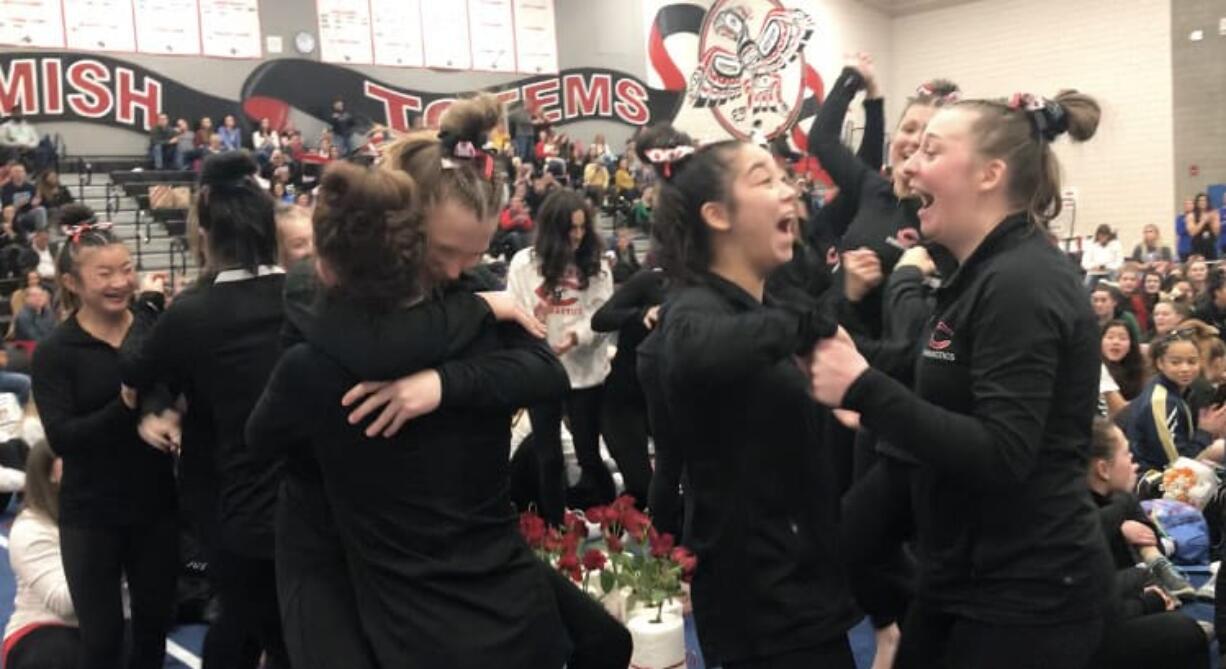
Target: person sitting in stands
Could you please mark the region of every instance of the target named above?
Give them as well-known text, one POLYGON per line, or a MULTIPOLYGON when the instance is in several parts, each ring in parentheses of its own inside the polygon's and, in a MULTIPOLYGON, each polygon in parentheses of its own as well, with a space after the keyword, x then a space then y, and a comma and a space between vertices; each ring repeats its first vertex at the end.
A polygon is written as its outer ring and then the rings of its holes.
POLYGON ((50 305, 50 294, 39 285, 26 288, 23 309, 15 316, 14 338, 20 341, 39 342, 53 331, 59 321, 50 305))
POLYGON ((12 205, 15 209, 15 229, 23 233, 27 233, 47 228, 47 212, 33 182, 29 180, 24 165, 17 163, 10 168, 9 181, 0 190, 0 202, 6 207, 12 205))
POLYGON ((159 113, 156 125, 149 131, 149 152, 156 170, 163 170, 167 163, 173 161, 176 144, 176 130, 170 126, 169 116, 165 113, 159 113))
POLYGON ((22 500, 22 509, 13 522, 9 537, 9 557, 16 583, 16 592, 12 614, 5 629, 3 663, 8 669, 77 669, 81 650, 80 633, 61 558, 58 497, 63 470, 62 461, 55 456, 44 440, 31 447, 26 464, 25 494, 22 500))
POLYGON ((1136 475, 1129 448, 1122 432, 1106 419, 1095 419, 1090 447, 1089 487, 1100 514, 1104 534, 1113 555, 1116 569, 1116 615, 1108 625, 1093 666, 1117 669, 1145 669, 1155 667, 1166 669, 1208 668, 1208 638, 1194 619, 1173 611, 1181 605, 1176 597, 1189 597, 1195 592, 1163 554, 1168 547, 1131 492, 1135 485, 1136 475))
POLYGON ((240 128, 238 128, 236 119, 233 115, 227 114, 223 119, 223 125, 218 131, 223 150, 230 151, 240 150, 242 147, 242 136, 240 128))

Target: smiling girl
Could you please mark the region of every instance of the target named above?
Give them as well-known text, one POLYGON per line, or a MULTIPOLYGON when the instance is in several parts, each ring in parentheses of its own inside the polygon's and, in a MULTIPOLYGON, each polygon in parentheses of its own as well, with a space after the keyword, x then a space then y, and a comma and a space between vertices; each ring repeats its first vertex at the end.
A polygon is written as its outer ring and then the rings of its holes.
POLYGON ((933 316, 921 340, 926 342, 916 364, 914 390, 869 366, 845 332, 817 344, 811 369, 814 396, 827 406, 860 412, 862 425, 914 457, 918 464, 910 478, 919 575, 916 597, 907 614, 894 667, 967 667, 1081 669, 1092 656, 1102 632, 1111 572, 1096 514, 1084 486, 1084 467, 1100 377, 1100 335, 1075 267, 1048 241, 1041 227, 1061 210, 1059 166, 1050 144, 1064 133, 1081 142, 1095 135, 1100 110, 1093 98, 1066 90, 1051 101, 1023 94, 1008 100, 972 100, 948 106, 931 117, 919 148, 901 169, 901 176, 922 202, 919 218, 923 235, 949 250, 961 265, 937 293, 933 316))

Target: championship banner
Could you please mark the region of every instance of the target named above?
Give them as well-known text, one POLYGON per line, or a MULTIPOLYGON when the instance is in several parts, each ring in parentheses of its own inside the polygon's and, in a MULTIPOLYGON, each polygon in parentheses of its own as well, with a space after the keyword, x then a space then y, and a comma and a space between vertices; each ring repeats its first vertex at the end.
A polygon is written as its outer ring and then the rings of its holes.
MULTIPOLYGON (((232 113, 250 128, 267 116, 276 128, 295 109, 324 121, 329 118, 333 99, 344 98, 351 113, 398 130, 408 130, 411 115, 424 114, 428 124, 434 122, 454 100, 477 91, 433 92, 414 90, 370 77, 345 67, 301 59, 278 59, 261 64, 247 77, 238 100, 230 100, 202 92, 150 70, 116 58, 88 53, 39 52, 0 53, 0 113, 7 115, 17 107, 33 122, 76 121, 94 123, 145 133, 156 121, 158 112, 191 119, 207 114, 216 118, 232 113)), ((498 94, 507 104, 520 102, 540 110, 553 124, 560 125, 586 120, 604 120, 637 127, 673 117, 685 91, 652 90, 637 77, 620 71, 596 68, 566 69, 555 75, 536 76, 484 89, 498 94)))

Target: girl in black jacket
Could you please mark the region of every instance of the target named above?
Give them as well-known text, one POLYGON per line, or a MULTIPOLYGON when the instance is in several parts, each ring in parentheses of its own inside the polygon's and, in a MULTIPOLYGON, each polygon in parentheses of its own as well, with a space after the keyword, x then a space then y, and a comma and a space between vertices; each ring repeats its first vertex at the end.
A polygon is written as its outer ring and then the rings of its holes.
POLYGON ((692 589, 695 620, 705 661, 731 669, 770 667, 854 667, 846 633, 857 617, 838 568, 834 543, 837 496, 827 475, 821 434, 830 413, 814 405, 793 356, 834 327, 814 312, 780 309, 764 291, 767 275, 790 259, 796 230, 795 191, 768 152, 747 142, 726 141, 695 148, 689 137, 663 125, 648 131, 638 140, 638 153, 663 175, 652 224, 663 268, 682 282, 670 299, 658 331, 660 375, 674 437, 683 451, 687 479, 688 544, 699 556, 692 589))
POLYGON ((164 660, 166 635, 170 625, 178 570, 176 508, 172 454, 143 443, 137 432, 137 397, 132 392, 121 392, 120 349, 140 344, 160 310, 160 302, 141 301, 132 306, 136 277, 127 247, 109 231, 109 225, 91 220, 73 226, 57 260, 57 272, 73 311, 39 346, 33 360, 33 390, 50 447, 64 460, 64 472, 60 496, 60 528, 65 574, 80 625, 83 667, 90 669, 161 669, 164 660), (127 578, 132 618, 130 657, 122 660, 125 635, 122 583, 127 578))
MULTIPOLYGON (((195 443, 194 447, 212 447, 220 484, 216 520, 220 529, 219 545, 208 545, 210 572, 215 581, 222 608, 205 636, 203 659, 205 668, 254 666, 258 658, 246 649, 253 639, 264 652, 269 669, 289 668, 275 588, 273 516, 281 466, 254 457, 243 437, 243 429, 280 353, 280 337, 283 324, 284 270, 276 264, 277 249, 274 202, 253 179, 259 167, 247 154, 235 151, 210 156, 203 162, 197 206, 200 226, 206 235, 209 265, 216 269, 191 292, 180 296, 161 318, 143 346, 124 365, 124 382, 146 395, 161 383, 186 397, 189 413, 206 406, 212 443, 195 443)), ((178 417, 162 415, 157 418, 178 424, 178 417)), ((174 408, 153 407, 160 414, 174 408)))
POLYGON ((917 597, 907 614, 895 667, 1031 667, 1079 669, 1088 662, 1101 636, 1110 574, 1108 557, 1083 478, 1100 372, 1098 331, 1075 270, 1036 226, 1059 213, 1059 171, 1049 143, 1066 131, 1079 142, 1092 137, 1100 111, 1093 98, 1067 91, 1052 101, 1020 95, 1008 101, 965 101, 939 112, 929 123, 921 146, 900 172, 924 204, 919 213, 923 234, 948 249, 960 262, 960 268, 938 292, 916 370, 914 391, 868 365, 845 333, 820 343, 813 352, 813 395, 824 404, 861 413, 861 423, 920 463, 910 476, 920 572, 917 597))
MULTIPOLYGON (((891 138, 889 162, 894 170, 889 178, 856 157, 841 141, 843 122, 848 106, 858 91, 865 89, 869 101, 880 99, 870 58, 862 55, 857 66, 845 68, 832 87, 809 134, 809 152, 817 158, 839 188, 839 197, 855 202, 854 215, 846 225, 839 248, 843 251, 865 248, 875 252, 887 276, 901 256, 901 252, 889 239, 917 241, 919 224, 911 194, 901 173, 902 164, 917 151, 922 130, 937 109, 957 99, 958 87, 947 80, 935 80, 921 85, 909 100, 891 138)), ((857 309, 864 327, 862 332, 852 332, 876 339, 881 336, 881 292, 874 290, 858 301, 857 309)))
MULTIPOLYGON (((268 445, 308 440, 318 461, 328 501, 344 546, 361 622, 379 666, 473 668, 493 665, 526 669, 560 667, 566 661, 568 641, 548 579, 521 536, 506 493, 511 414, 517 404, 561 396, 567 385, 564 369, 539 341, 515 371, 526 397, 512 396, 510 388, 485 388, 482 402, 465 410, 428 408, 410 422, 380 428, 381 417, 365 429, 375 432, 373 439, 351 423, 365 419, 361 406, 353 417, 341 400, 361 377, 309 343, 294 346, 282 357, 248 426, 250 440, 268 445)), ((315 223, 321 275, 332 297, 355 302, 373 320, 411 304, 421 295, 420 266, 426 246, 413 218, 413 182, 405 174, 338 164, 325 173, 315 223)), ((453 362, 415 375, 424 388, 436 383, 438 407, 444 395, 489 382, 468 358, 502 349, 497 333, 487 330, 453 362)), ((347 322, 320 322, 320 328, 348 328, 347 322)))

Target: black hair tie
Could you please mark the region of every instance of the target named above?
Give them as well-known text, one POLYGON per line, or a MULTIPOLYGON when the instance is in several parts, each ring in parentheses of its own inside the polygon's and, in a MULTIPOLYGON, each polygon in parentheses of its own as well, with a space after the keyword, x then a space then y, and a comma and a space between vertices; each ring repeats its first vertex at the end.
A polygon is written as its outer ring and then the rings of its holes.
POLYGON ((1058 102, 1041 97, 1025 93, 1015 93, 1010 99, 1008 106, 1012 109, 1024 111, 1028 116, 1037 137, 1048 142, 1053 141, 1068 130, 1069 117, 1066 111, 1058 102))

